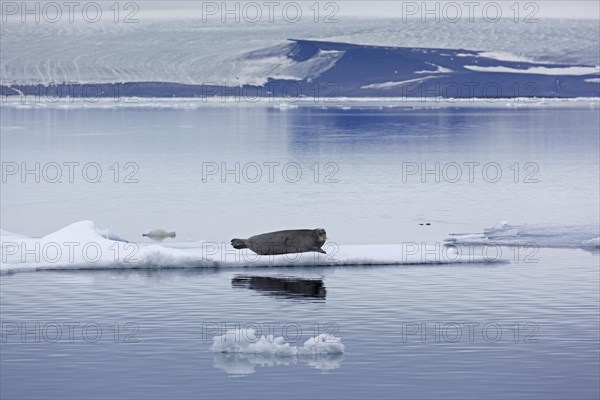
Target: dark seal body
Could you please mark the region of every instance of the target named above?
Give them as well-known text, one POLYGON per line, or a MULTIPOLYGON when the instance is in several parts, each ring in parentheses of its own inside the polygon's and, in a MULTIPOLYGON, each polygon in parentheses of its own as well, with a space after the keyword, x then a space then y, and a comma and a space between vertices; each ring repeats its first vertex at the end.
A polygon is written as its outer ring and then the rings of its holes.
POLYGON ((232 239, 231 243, 234 248, 239 249, 248 248, 257 254, 262 255, 276 255, 309 252, 317 252, 325 254, 327 253, 321 249, 327 239, 325 229, 303 229, 301 230, 286 230, 262 234, 253 236, 247 239, 232 239))

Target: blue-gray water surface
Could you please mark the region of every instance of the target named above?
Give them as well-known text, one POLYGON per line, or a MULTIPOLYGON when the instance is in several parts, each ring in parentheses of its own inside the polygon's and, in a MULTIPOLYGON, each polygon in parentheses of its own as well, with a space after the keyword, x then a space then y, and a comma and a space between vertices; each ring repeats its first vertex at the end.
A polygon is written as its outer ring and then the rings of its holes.
MULTIPOLYGON (((542 248, 526 255, 503 247, 503 256, 512 262, 497 264, 165 270, 49 271, 2 275, 0 297, 2 324, 0 392, 2 398, 304 398, 598 398, 600 369, 599 304, 599 254, 597 250, 542 248), (277 357, 212 353, 212 338, 231 328, 258 327, 298 346, 317 333, 334 333, 346 347, 344 355, 277 357)), ((441 242, 451 233, 479 232, 503 220, 515 224, 599 224, 599 117, 597 109, 476 110, 472 109, 408 110, 273 109, 258 107, 179 109, 24 109, 2 108, 1 158, 4 165, 47 168, 43 173, 3 175, 1 199, 2 230, 42 237, 75 221, 89 219, 129 240, 141 240, 141 233, 157 227, 177 231, 177 241, 204 239, 218 241, 279 229, 322 226, 339 244, 367 244, 441 242), (80 167, 90 162, 99 167, 103 175, 98 183, 91 169, 83 176, 80 167), (53 183, 55 163, 62 167, 62 183, 53 183), (71 181, 64 163, 78 163, 71 181), (263 166, 259 180, 251 168, 263 166), (287 163, 296 163, 285 174, 281 170, 287 163), (271 180, 266 165, 276 168, 271 180)))

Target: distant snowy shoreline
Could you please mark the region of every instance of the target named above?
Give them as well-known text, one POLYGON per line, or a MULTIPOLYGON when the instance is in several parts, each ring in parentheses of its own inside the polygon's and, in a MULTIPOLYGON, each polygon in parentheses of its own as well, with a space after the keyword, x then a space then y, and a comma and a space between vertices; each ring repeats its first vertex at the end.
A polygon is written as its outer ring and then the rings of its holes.
POLYGON ((252 107, 271 108, 284 111, 299 108, 337 109, 343 110, 354 109, 439 109, 449 108, 504 109, 569 108, 600 109, 600 97, 558 98, 477 98, 455 99, 431 98, 401 98, 387 97, 359 98, 345 97, 325 99, 318 101, 311 99, 299 99, 291 101, 285 98, 266 98, 247 101, 236 97, 188 98, 136 98, 125 100, 117 100, 109 98, 102 98, 91 101, 81 98, 67 98, 56 101, 47 101, 22 98, 18 96, 4 97, 2 103, 2 108, 19 109, 170 109, 187 109, 192 110, 205 108, 252 107))

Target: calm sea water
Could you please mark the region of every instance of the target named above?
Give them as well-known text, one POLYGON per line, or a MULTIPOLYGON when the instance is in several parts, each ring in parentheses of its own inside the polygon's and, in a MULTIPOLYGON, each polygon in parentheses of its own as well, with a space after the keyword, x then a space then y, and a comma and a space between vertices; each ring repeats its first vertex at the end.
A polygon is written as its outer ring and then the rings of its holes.
MULTIPOLYGON (((531 260, 505 251, 512 264, 431 265, 394 267, 231 269, 202 270, 37 272, 1 276, 0 300, 2 319, 1 393, 3 398, 239 398, 507 398, 597 398, 599 394, 599 252, 571 249, 540 249, 531 260), (318 332, 335 333, 347 347, 344 356, 279 358, 214 354, 210 350, 212 337, 231 327, 254 327, 258 324, 297 346, 318 332)), ((141 233, 157 227, 176 231, 178 242, 190 239, 223 240, 283 228, 324 227, 333 241, 346 244, 437 242, 454 232, 476 232, 504 220, 516 224, 598 224, 599 122, 598 110, 402 110, 268 109, 255 106, 190 110, 120 109, 1 109, 1 155, 3 164, 34 169, 39 162, 40 173, 7 175, 2 185, 2 229, 41 237, 72 222, 88 219, 130 240, 141 240, 141 233), (56 165, 61 166, 62 183, 53 183, 56 165), (74 168, 72 183, 66 163, 74 168)))
POLYGON ((2 109, 1 157, 7 173, 2 192, 2 229, 40 237, 73 222, 88 219, 130 240, 141 240, 141 233, 157 228, 176 231, 178 240, 210 240, 219 242, 286 227, 325 227, 331 240, 346 244, 398 243, 407 240, 441 240, 450 232, 478 232, 503 220, 514 224, 563 223, 597 223, 598 219, 599 110, 441 110, 437 111, 306 109, 281 110, 257 107, 234 107, 191 110, 121 109, 110 110, 28 109, 2 109))

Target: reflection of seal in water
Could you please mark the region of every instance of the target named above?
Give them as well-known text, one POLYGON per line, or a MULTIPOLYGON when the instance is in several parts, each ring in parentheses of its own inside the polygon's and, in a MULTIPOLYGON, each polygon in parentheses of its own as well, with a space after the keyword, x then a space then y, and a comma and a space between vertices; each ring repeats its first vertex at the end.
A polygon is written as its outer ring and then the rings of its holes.
POLYGON ((281 296, 289 298, 297 298, 302 297, 318 299, 325 299, 326 295, 326 290, 322 279, 318 279, 291 277, 263 276, 241 275, 235 275, 231 282, 233 287, 243 287, 255 290, 273 296, 281 296))
POLYGON ((162 241, 166 238, 175 238, 177 233, 173 232, 168 232, 164 230, 160 229, 156 229, 154 230, 153 230, 148 233, 142 234, 143 237, 147 237, 153 240, 158 241, 162 241))
POLYGON ((305 229, 303 230, 287 230, 268 233, 253 236, 248 239, 232 239, 231 243, 234 248, 239 249, 247 248, 260 255, 276 255, 293 253, 312 252, 327 253, 321 248, 327 239, 325 229, 315 229, 313 230, 305 229))

